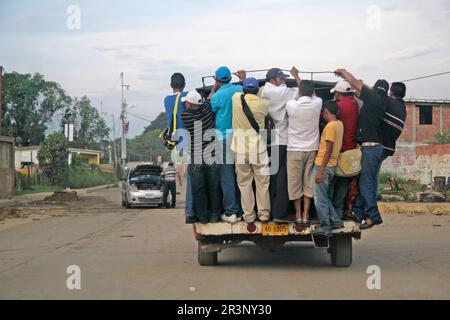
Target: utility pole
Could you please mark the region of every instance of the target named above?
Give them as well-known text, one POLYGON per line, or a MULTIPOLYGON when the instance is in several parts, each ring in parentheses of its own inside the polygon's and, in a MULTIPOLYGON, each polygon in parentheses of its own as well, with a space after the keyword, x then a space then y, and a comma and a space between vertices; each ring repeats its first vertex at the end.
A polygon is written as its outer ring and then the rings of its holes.
POLYGON ((127 135, 126 120, 126 102, 124 96, 124 89, 129 90, 130 85, 125 85, 123 79, 123 73, 122 71, 120 75, 121 77, 121 114, 122 130, 121 161, 122 167, 125 168, 127 158, 126 151, 126 139, 127 135))
POLYGON ((3 85, 3 68, 0 64, 0 136, 2 135, 2 131, 3 115, 3 85))
POLYGON ((117 175, 117 156, 116 141, 116 137, 115 132, 116 134, 115 123, 115 117, 113 112, 112 116, 112 120, 113 134, 113 143, 114 161, 114 170, 116 177, 117 175))

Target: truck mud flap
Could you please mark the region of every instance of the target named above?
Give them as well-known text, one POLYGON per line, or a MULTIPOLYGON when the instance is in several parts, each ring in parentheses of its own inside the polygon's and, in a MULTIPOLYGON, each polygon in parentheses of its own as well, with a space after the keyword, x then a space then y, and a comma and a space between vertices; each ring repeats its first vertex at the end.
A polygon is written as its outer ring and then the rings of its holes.
POLYGON ((311 234, 311 237, 314 244, 314 248, 329 248, 329 237, 316 235, 311 234))

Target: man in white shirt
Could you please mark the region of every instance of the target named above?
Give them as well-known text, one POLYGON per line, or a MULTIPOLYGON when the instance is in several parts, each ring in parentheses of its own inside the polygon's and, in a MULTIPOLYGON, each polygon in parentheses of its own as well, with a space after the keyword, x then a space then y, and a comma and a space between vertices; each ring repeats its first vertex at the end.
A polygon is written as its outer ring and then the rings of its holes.
POLYGON ((288 187, 289 199, 294 201, 296 213, 296 225, 306 228, 310 226, 309 212, 311 203, 313 196, 314 178, 312 172, 316 155, 319 147, 319 126, 322 104, 322 98, 315 96, 314 85, 312 81, 302 80, 299 85, 299 92, 300 98, 297 100, 292 100, 288 102, 286 108, 289 119, 288 134, 287 159, 288 187), (302 208, 302 198, 303 200, 303 211, 302 208))
MULTIPOLYGON (((290 202, 287 187, 287 153, 288 131, 288 118, 286 110, 286 103, 290 100, 299 98, 298 87, 292 88, 287 87, 285 83, 288 75, 278 68, 271 68, 266 75, 266 82, 264 87, 262 87, 259 94, 261 98, 269 100, 269 115, 272 119, 274 123, 275 134, 271 149, 271 159, 278 159, 278 170, 270 178, 270 198, 272 210, 272 216, 275 222, 287 222, 290 211, 290 202), (276 157, 272 156, 276 153, 276 157)), ((299 72, 294 66, 290 72, 296 81, 298 86, 300 82, 299 72)), ((272 166, 276 164, 272 160, 272 166)))

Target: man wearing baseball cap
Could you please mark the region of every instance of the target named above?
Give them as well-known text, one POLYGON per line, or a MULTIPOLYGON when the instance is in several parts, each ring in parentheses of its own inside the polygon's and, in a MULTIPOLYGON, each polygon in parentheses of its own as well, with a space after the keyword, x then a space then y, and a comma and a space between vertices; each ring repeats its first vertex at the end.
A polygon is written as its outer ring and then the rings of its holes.
MULTIPOLYGON (((355 95, 355 91, 347 81, 343 80, 338 82, 334 88, 330 92, 334 94, 339 109, 338 118, 343 123, 344 129, 342 148, 341 147, 340 153, 345 152, 356 148, 356 132, 358 124, 359 110, 359 106, 354 96, 355 95)), ((345 210, 346 198, 351 181, 354 178, 344 177, 335 177, 332 187, 333 201, 333 205, 338 215, 342 218, 345 210)))
MULTIPOLYGON (((238 221, 242 212, 240 204, 238 189, 236 179, 233 154, 229 147, 232 137, 232 97, 235 93, 244 91, 241 85, 235 85, 231 83, 232 76, 229 67, 222 66, 215 71, 215 83, 208 98, 211 99, 211 104, 212 110, 216 115, 215 124, 218 143, 222 145, 220 148, 222 151, 220 169, 220 182, 223 195, 224 221, 230 222, 234 222, 238 221)), ((246 77, 245 71, 238 71, 237 75, 242 82, 246 77)))
POLYGON ((244 212, 243 217, 244 221, 248 223, 252 223, 258 218, 262 222, 270 221, 270 210, 269 181, 270 183, 269 162, 266 144, 259 131, 265 129, 265 119, 268 114, 268 101, 257 96, 259 89, 259 82, 254 78, 246 78, 243 83, 243 88, 244 94, 240 93, 235 93, 232 98, 233 116, 232 115, 233 133, 233 138, 231 148, 235 154, 236 160, 236 165, 237 181, 241 194, 241 204, 244 212), (256 197, 257 213, 255 213, 255 195, 253 189, 253 182, 255 182, 256 190, 256 197))
POLYGON ((377 204, 378 186, 378 179, 383 159, 383 137, 382 133, 383 127, 384 115, 387 108, 389 84, 386 80, 381 79, 376 81, 373 87, 368 86, 344 69, 337 69, 335 74, 348 81, 357 94, 363 102, 360 113, 356 139, 361 145, 362 156, 361 171, 359 182, 359 193, 356 199, 356 203, 352 208, 353 213, 352 218, 359 222, 365 221, 360 227, 361 231, 383 223, 377 204))
MULTIPOLYGON (((271 159, 278 159, 279 166, 275 174, 271 175, 270 180, 270 190, 271 206, 277 209, 272 212, 272 216, 275 222, 288 222, 291 209, 287 186, 288 182, 287 173, 287 152, 288 130, 288 118, 286 110, 286 105, 288 101, 297 99, 300 95, 297 87, 291 88, 287 87, 285 83, 288 75, 278 68, 271 68, 266 75, 266 82, 259 92, 260 97, 269 101, 269 114, 274 123, 274 130, 275 134, 274 139, 271 144, 271 159)), ((294 66, 290 73, 296 81, 298 86, 300 82, 299 72, 294 66)))
POLYGON ((203 224, 219 222, 222 206, 219 177, 220 166, 214 162, 216 141, 215 140, 215 133, 212 138, 205 138, 210 132, 206 133, 209 129, 214 133, 215 121, 209 100, 204 102, 200 94, 196 91, 190 91, 186 97, 186 111, 182 113, 182 117, 184 125, 189 134, 186 139, 186 143, 189 149, 191 162, 188 167, 188 173, 191 177, 191 182, 193 197, 193 212, 198 221, 203 224), (198 124, 201 124, 199 129, 198 124))

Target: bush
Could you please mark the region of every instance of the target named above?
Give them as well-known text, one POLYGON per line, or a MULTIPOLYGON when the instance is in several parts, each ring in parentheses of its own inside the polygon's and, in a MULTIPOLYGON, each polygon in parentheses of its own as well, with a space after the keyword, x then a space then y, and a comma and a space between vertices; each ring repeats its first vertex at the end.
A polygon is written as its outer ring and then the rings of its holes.
POLYGON ((107 184, 111 184, 117 182, 117 180, 112 174, 106 173, 101 172, 98 166, 94 164, 87 164, 80 161, 74 155, 69 171, 69 187, 73 189, 86 188, 107 184))
POLYGON ((62 133, 52 133, 44 141, 38 153, 38 158, 40 167, 43 173, 50 185, 63 186, 66 178, 66 169, 68 157, 68 141, 62 133))

